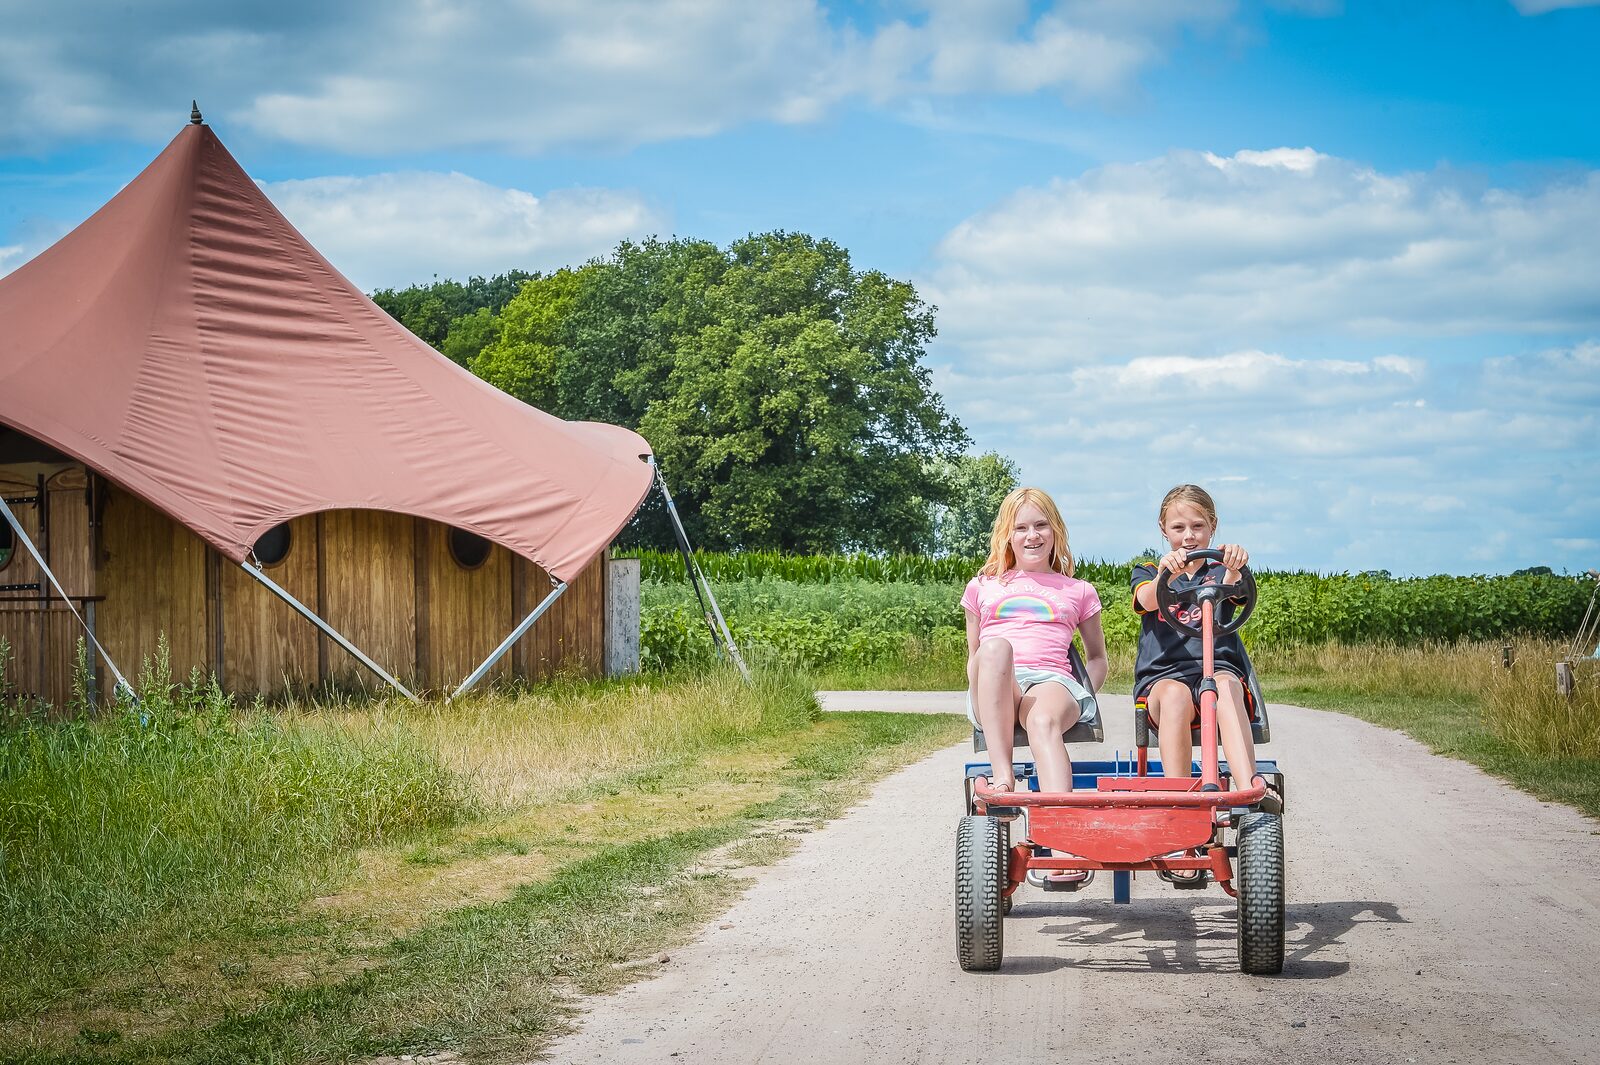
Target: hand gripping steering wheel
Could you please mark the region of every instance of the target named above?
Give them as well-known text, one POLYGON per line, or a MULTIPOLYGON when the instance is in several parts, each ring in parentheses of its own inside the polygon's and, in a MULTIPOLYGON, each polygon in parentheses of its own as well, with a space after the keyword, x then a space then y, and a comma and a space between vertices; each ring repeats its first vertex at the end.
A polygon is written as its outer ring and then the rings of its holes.
MULTIPOLYGON (((1170 583, 1172 575, 1164 568, 1158 572, 1156 580, 1157 607, 1162 618, 1187 635, 1198 637, 1203 635, 1199 627, 1190 625, 1180 619, 1180 607, 1200 604, 1207 600, 1213 602, 1214 635, 1226 635, 1237 631, 1252 613, 1257 601, 1257 587, 1249 567, 1241 568, 1239 580, 1232 583, 1200 583, 1193 578, 1180 578, 1177 588, 1170 583), (1221 603, 1230 599, 1240 602, 1233 616, 1226 623, 1219 620, 1221 603)), ((1189 561, 1197 559, 1221 563, 1223 558, 1221 550, 1209 548, 1187 552, 1189 561)))

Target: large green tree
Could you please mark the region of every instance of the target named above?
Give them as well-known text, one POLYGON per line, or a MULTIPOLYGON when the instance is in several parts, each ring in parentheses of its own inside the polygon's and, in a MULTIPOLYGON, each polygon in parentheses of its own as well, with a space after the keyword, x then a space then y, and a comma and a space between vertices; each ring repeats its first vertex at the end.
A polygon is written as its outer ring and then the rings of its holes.
MULTIPOLYGON (((525 282, 491 321, 458 318, 456 327, 471 331, 469 367, 507 392, 565 418, 601 420, 636 428, 650 441, 667 476, 692 540, 705 547, 791 550, 926 550, 934 542, 930 502, 945 503, 951 487, 928 460, 958 457, 968 438, 932 387, 922 356, 935 331, 933 313, 909 283, 852 267, 847 250, 827 240, 776 231, 744 238, 725 249, 700 240, 625 242, 609 258, 525 282)), ((658 505, 651 503, 624 539, 666 547, 673 542, 658 505)), ((441 343, 451 351, 454 327, 441 343)))
POLYGON ((966 438, 934 392, 919 357, 934 332, 933 317, 909 285, 874 271, 854 272, 844 248, 798 235, 778 233, 747 238, 730 248, 730 268, 706 296, 717 321, 680 341, 665 397, 647 410, 639 425, 665 465, 700 503, 704 539, 752 547, 812 551, 857 547, 916 550, 927 545, 932 531, 920 497, 940 490, 926 475, 923 456, 957 449, 966 438))
POLYGON ((513 298, 523 283, 539 276, 518 269, 487 278, 474 276, 464 284, 450 279, 401 289, 382 289, 371 294, 375 303, 417 336, 463 365, 478 352, 469 341, 478 339, 480 347, 493 337, 486 329, 495 314, 513 298), (453 336, 454 344, 447 343, 453 336))
MULTIPOLYGON (((563 269, 551 275, 526 281, 519 292, 491 322, 481 323, 462 318, 462 324, 477 335, 491 334, 488 340, 477 344, 478 349, 467 363, 473 373, 528 403, 554 413, 558 407, 556 392, 557 366, 568 349, 566 345, 567 323, 586 271, 594 271, 594 266, 578 271, 563 269)), ((445 342, 447 353, 457 334, 453 331, 445 342)))
POLYGON ((935 553, 978 557, 987 553, 994 521, 1003 500, 1018 485, 1019 471, 1014 462, 995 451, 976 455, 962 455, 952 459, 935 460, 931 472, 946 485, 946 502, 932 505, 935 553))

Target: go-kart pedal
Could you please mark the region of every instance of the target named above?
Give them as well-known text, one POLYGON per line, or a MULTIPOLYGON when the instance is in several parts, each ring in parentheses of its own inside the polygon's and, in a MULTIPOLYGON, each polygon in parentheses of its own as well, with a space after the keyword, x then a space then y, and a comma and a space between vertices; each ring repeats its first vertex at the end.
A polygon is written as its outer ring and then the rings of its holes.
MULTIPOLYGON (((1200 890, 1206 888, 1214 881, 1208 869, 1186 869, 1168 870, 1157 870, 1158 878, 1180 890, 1200 890)), ((1163 857, 1170 858, 1186 858, 1195 856, 1187 852, 1174 852, 1163 857)))
MULTIPOLYGON (((1052 872, 1048 870, 1032 869, 1027 872, 1026 881, 1032 886, 1049 892, 1076 892, 1092 883, 1094 878, 1094 870, 1052 872)), ((1032 845, 1032 852, 1037 857, 1050 857, 1053 852, 1047 847, 1032 845)))

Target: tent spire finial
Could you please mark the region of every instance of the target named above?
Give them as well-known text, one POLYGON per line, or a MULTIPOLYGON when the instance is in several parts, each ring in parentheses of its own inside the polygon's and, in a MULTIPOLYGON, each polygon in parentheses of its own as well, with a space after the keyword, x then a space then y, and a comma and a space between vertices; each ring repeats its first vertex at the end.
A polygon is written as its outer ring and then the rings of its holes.
POLYGON ((191 124, 198 125, 202 124, 202 116, 197 104, 197 100, 192 100, 192 105, 190 119, 191 124))

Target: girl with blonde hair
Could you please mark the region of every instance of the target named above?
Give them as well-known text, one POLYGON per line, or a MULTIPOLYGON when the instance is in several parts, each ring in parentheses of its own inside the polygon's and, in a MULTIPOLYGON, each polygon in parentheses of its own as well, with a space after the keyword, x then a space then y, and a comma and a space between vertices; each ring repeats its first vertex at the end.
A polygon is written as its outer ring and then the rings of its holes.
MULTIPOLYGON (((1134 610, 1142 620, 1135 661, 1135 701, 1145 701, 1150 728, 1157 730, 1164 776, 1191 777, 1192 769, 1191 727, 1198 720, 1203 642, 1167 623, 1157 608, 1155 578, 1164 569, 1170 582, 1182 579, 1203 583, 1235 583, 1250 557, 1240 544, 1220 544, 1221 563, 1189 559, 1189 553, 1209 548, 1218 526, 1217 510, 1211 495, 1198 485, 1184 484, 1172 488, 1162 500, 1157 523, 1170 548, 1159 560, 1134 565, 1131 577, 1134 610)), ((1237 632, 1214 638, 1214 678, 1217 688, 1217 724, 1225 759, 1237 787, 1250 787, 1256 780, 1250 709, 1244 679, 1249 673, 1248 657, 1237 632)), ((1182 620, 1196 626, 1200 624, 1200 607, 1191 606, 1182 620)), ((1273 812, 1281 811, 1281 800, 1271 793, 1261 806, 1273 812)), ((1219 607, 1219 620, 1229 619, 1235 604, 1225 600, 1219 607)), ((1199 877, 1200 873, 1162 873, 1163 879, 1176 880, 1199 877)))
POLYGON ((965 588, 961 602, 965 611, 968 649, 968 717, 988 738, 992 764, 991 789, 1005 791, 1016 787, 1010 751, 1012 733, 1018 723, 1025 729, 1043 792, 1071 791, 1071 762, 1061 735, 1076 723, 1094 720, 1097 710, 1091 692, 1105 682, 1107 659, 1100 617, 1101 603, 1092 584, 1076 579, 1066 526, 1051 496, 1038 488, 1024 487, 1012 491, 1001 504, 993 527, 988 560, 965 588), (1075 677, 1069 658, 1074 633, 1082 633, 1088 678, 1075 677))

